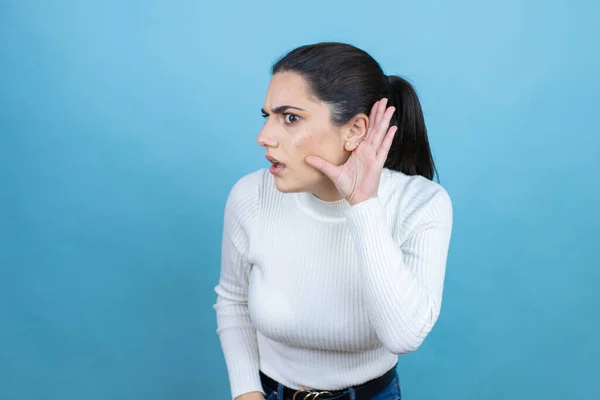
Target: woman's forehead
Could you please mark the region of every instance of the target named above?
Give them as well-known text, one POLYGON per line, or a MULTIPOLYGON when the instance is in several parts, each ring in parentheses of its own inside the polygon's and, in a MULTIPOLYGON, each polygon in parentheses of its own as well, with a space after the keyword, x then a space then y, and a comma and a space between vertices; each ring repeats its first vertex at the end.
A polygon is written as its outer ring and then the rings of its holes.
POLYGON ((322 104, 310 91, 309 86, 305 79, 296 73, 288 72, 274 74, 272 78, 267 91, 265 102, 265 106, 271 109, 285 105, 290 105, 306 109, 322 104))

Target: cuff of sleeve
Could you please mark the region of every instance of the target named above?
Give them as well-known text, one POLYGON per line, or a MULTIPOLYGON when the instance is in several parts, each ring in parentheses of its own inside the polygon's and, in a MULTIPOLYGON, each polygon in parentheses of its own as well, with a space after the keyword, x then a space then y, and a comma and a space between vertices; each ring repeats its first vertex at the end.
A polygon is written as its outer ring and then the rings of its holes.
POLYGON ((232 399, 247 393, 254 392, 264 393, 262 387, 259 376, 258 372, 244 373, 238 375, 230 374, 232 399))
POLYGON ((255 338, 251 335, 233 335, 230 337, 226 331, 221 334, 223 340, 222 345, 227 363, 228 374, 232 398, 235 398, 243 394, 251 392, 263 392, 259 374, 259 363, 257 355, 254 350, 256 347, 255 338))

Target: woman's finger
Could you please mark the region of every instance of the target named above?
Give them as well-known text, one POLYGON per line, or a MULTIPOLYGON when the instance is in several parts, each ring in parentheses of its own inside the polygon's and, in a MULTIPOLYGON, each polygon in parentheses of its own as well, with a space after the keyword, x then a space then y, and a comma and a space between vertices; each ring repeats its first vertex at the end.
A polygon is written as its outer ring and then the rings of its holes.
POLYGON ((377 155, 377 159, 379 163, 383 166, 386 160, 394 138, 396 133, 398 129, 397 126, 392 126, 387 133, 378 151, 377 155))
POLYGON ((365 137, 365 141, 370 141, 371 137, 371 134, 373 130, 373 122, 375 121, 376 113, 379 104, 379 100, 375 102, 371 109, 369 116, 369 120, 367 130, 365 137))
POLYGON ((308 164, 312 166, 321 172, 329 178, 335 183, 339 175, 340 167, 336 166, 321 158, 317 156, 308 156, 304 159, 308 164))
POLYGON ((377 103, 377 107, 375 110, 375 117, 369 120, 370 130, 369 134, 370 138, 368 140, 370 144, 376 144, 375 139, 376 141, 378 135, 377 128, 382 117, 385 112, 387 103, 387 99, 383 98, 377 103))
POLYGON ((395 107, 391 106, 385 112, 378 122, 378 124, 375 128, 373 136, 373 141, 372 143, 374 147, 376 152, 378 152, 380 147, 386 136, 386 134, 389 130, 390 126, 389 125, 392 117, 395 111, 395 107))

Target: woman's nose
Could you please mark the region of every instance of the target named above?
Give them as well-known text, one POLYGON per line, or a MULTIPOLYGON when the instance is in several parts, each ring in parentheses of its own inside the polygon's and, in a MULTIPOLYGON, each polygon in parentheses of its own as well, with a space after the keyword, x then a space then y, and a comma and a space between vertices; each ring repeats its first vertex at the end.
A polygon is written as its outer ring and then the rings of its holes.
POLYGON ((264 130, 258 135, 257 140, 259 146, 264 147, 276 147, 278 146, 278 142, 274 137, 270 135, 265 131, 264 130))

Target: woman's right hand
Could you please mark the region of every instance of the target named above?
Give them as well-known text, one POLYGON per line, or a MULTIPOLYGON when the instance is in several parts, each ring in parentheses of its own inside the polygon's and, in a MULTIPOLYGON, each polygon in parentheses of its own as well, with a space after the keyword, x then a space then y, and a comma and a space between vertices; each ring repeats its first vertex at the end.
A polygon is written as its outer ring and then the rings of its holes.
POLYGON ((264 397, 262 392, 249 392, 251 393, 246 393, 235 398, 235 400, 264 400, 264 397))

